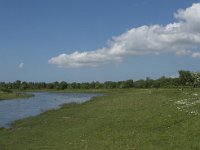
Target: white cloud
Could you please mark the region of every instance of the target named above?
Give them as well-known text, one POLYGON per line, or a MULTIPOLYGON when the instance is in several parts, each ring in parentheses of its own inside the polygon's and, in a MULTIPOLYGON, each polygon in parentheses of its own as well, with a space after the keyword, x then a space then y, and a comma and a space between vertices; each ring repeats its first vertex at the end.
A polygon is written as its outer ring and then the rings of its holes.
POLYGON ((24 63, 20 63, 18 66, 19 68, 23 68, 24 67, 24 63))
POLYGON ((51 58, 49 61, 49 63, 55 64, 59 66, 60 67, 78 67, 89 66, 93 67, 97 66, 101 64, 104 64, 109 61, 120 61, 121 59, 120 57, 116 56, 110 57, 112 56, 108 54, 106 49, 101 49, 99 50, 87 52, 75 52, 71 54, 60 54, 59 56, 51 58))
POLYGON ((107 45, 106 47, 97 50, 80 52, 77 51, 71 54, 62 54, 52 58, 48 61, 50 64, 54 64, 60 67, 79 67, 90 66, 94 67, 103 64, 114 61, 122 61, 123 58, 127 56, 139 55, 154 54, 156 55, 162 53, 173 53, 177 55, 189 55, 193 57, 200 57, 200 52, 194 51, 200 47, 200 3, 197 3, 185 9, 181 9, 176 12, 174 16, 177 20, 177 22, 170 23, 164 26, 162 25, 153 25, 149 26, 145 25, 137 28, 133 28, 122 34, 116 37, 113 37, 107 45))
POLYGON ((200 58, 200 52, 194 52, 192 55, 193 58, 200 58))

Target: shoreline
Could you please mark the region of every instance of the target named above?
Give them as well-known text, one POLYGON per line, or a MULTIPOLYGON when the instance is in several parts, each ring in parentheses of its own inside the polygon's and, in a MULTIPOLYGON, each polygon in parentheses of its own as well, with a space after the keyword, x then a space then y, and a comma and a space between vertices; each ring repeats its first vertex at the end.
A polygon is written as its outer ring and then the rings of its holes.
MULTIPOLYGON (((95 95, 83 102, 69 102, 61 104, 58 106, 55 107, 57 108, 51 108, 47 110, 36 115, 30 116, 23 118, 13 121, 11 123, 10 122, 8 126, 4 126, 0 127, 1 130, 1 128, 4 129, 12 129, 14 125, 15 127, 16 123, 16 122, 26 120, 28 118, 36 117, 42 115, 44 113, 49 112, 47 111, 57 110, 65 106, 80 105, 92 100, 92 99, 96 97, 100 97, 104 95, 101 93, 94 93, 87 91, 89 92, 84 92, 80 93, 79 91, 80 94, 95 94, 95 95)), ((55 93, 60 94, 58 93, 62 94, 60 92, 56 92, 44 91, 35 91, 31 93, 15 93, 19 96, 22 96, 23 94, 23 98, 30 98, 36 96, 33 94, 40 93, 55 93), (26 96, 26 97, 24 96, 25 94, 26 96)), ((71 94, 78 94, 78 92, 72 92, 74 93, 68 93, 71 94)), ((20 97, 18 98, 13 98, 16 100, 20 98, 22 97, 20 97)), ((66 92, 62 92, 62 93, 66 93, 67 94, 66 92)))
POLYGON ((33 94, 21 93, 17 92, 13 92, 11 93, 0 93, 0 101, 5 100, 13 100, 23 98, 29 98, 35 96, 33 94))

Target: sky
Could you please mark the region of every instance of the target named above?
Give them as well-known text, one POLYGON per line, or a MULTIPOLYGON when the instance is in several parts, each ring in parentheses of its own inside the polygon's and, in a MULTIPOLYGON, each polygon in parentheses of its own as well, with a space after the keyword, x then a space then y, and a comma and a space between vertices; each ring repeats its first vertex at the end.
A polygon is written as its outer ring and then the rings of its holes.
POLYGON ((178 70, 200 71, 200 0, 97 0, 14 0, 0 0, 0 82, 12 82, 17 80, 39 82, 67 81, 68 82, 115 81, 133 79, 133 80, 144 79, 148 77, 155 79, 162 76, 173 77, 178 76, 178 70))

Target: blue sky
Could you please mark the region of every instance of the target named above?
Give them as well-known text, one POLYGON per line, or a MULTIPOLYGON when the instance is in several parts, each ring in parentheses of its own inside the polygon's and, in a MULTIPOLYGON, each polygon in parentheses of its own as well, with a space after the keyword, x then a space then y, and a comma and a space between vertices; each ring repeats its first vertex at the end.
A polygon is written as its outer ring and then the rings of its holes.
POLYGON ((200 71, 200 44, 198 40, 200 32, 198 26, 198 14, 192 21, 188 15, 195 14, 193 10, 200 11, 200 6, 191 7, 193 3, 200 3, 200 1, 194 0, 177 1, 171 0, 86 0, 4 0, 0 0, 0 66, 1 70, 0 77, 0 81, 6 81, 6 82, 18 80, 29 81, 46 81, 44 82, 59 81, 76 82, 117 80, 138 79, 148 77, 157 78, 163 75, 168 76, 176 76, 178 70, 183 69, 194 71, 200 71), (159 40, 160 36, 169 36, 175 40, 168 41, 170 46, 162 46, 166 44, 166 39, 159 40), (170 25, 170 33, 166 33, 168 24, 173 24, 173 32, 170 25), (181 39, 186 33, 191 36, 181 39), (149 45, 144 43, 148 36, 149 45), (191 38, 197 40, 191 43, 191 38), (177 11, 182 8, 182 13, 177 11), (161 33, 155 35, 159 30, 161 33), (180 29, 180 33, 174 34, 179 31, 180 29), (187 12, 185 8, 189 8, 187 12), (179 42, 182 40, 184 43, 179 42))

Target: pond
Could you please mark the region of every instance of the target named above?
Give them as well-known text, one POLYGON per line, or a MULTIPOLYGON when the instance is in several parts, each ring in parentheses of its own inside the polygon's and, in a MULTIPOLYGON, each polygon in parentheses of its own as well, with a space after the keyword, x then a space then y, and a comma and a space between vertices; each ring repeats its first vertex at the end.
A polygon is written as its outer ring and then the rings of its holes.
POLYGON ((93 97, 95 96, 99 96, 101 94, 87 94, 67 93, 58 93, 40 92, 29 93, 34 95, 34 97, 22 99, 10 100, 4 100, 0 101, 0 127, 6 127, 4 128, 10 127, 10 126, 14 121, 32 116, 34 116, 42 113, 48 110, 52 109, 56 109, 60 107, 63 104, 74 102, 77 103, 81 103, 85 102, 89 100, 93 97))

